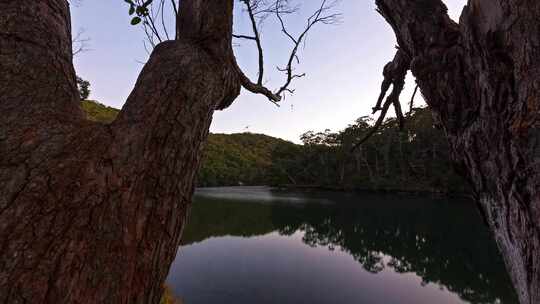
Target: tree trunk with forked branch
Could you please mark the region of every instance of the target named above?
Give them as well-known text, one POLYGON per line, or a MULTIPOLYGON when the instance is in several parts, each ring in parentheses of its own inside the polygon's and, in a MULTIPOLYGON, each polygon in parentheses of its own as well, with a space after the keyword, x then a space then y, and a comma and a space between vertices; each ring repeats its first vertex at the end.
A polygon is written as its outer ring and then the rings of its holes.
POLYGON ((220 1, 182 0, 178 25, 182 39, 162 43, 155 48, 117 120, 111 125, 101 125, 85 120, 80 107, 72 56, 69 6, 65 0, 49 0, 31 1, 7 0, 0 3, 0 303, 157 303, 162 293, 162 286, 177 250, 194 188, 194 181, 214 110, 228 107, 240 92, 240 82, 231 47, 233 0, 220 1))
MULTIPOLYGON (((184 0, 179 8, 178 39, 157 45, 118 119, 111 125, 105 126, 86 121, 80 108, 73 66, 69 9, 66 0, 19 1, 5 0, 0 5, 0 302, 12 303, 153 303, 160 299, 163 283, 177 248, 193 192, 194 180, 213 111, 229 106, 239 93, 241 85, 274 101, 281 98, 257 83, 251 83, 237 67, 231 47, 233 0, 214 1, 184 0)), ((522 304, 540 303, 540 137, 538 118, 540 92, 540 3, 534 0, 470 0, 459 24, 451 21, 441 0, 376 0, 378 7, 396 33, 400 49, 384 74, 395 87, 382 108, 385 113, 391 104, 398 108, 397 98, 402 87, 404 71, 412 70, 426 100, 444 129, 453 150, 453 156, 467 174, 480 205, 500 247, 522 304)))
MULTIPOLYGON (((162 286, 177 250, 193 194, 196 175, 214 111, 226 108, 236 99, 242 87, 253 93, 262 94, 275 103, 280 101, 295 78, 291 61, 284 71, 287 77, 285 84, 274 93, 259 81, 253 83, 237 65, 232 48, 233 0, 182 0, 178 6, 171 1, 176 17, 175 41, 161 41, 157 27, 149 37, 154 49, 123 109, 111 126, 86 121, 80 106, 73 63, 69 5, 66 0, 46 0, 36 1, 2 0, 0 7, 0 303, 158 303, 162 293, 162 286), (156 44, 152 37, 158 36, 160 44, 156 44)), ((308 26, 299 38, 291 38, 296 42, 289 58, 296 58, 299 44, 316 24, 333 24, 341 15, 331 12, 334 5, 321 0, 321 6, 308 20, 308 26)), ((125 1, 136 14, 135 23, 155 17, 151 5, 156 5, 163 18, 164 1, 125 1)), ((276 14, 285 32, 282 14, 292 13, 285 1, 277 0, 257 14, 276 14)), ((250 9, 263 2, 243 1, 250 9)), ((251 18, 254 31, 258 33, 256 18, 251 18)), ((262 44, 258 37, 243 36, 262 44)), ((262 77, 262 59, 259 68, 262 77)))
MULTIPOLYGON (((540 128, 539 119, 540 101, 540 2, 536 0, 469 0, 458 24, 448 17, 446 6, 439 0, 376 0, 379 11, 392 27, 396 35, 399 47, 396 57, 390 67, 392 71, 385 70, 386 81, 399 84, 403 81, 404 71, 411 70, 417 81, 423 95, 437 120, 444 129, 451 147, 453 158, 471 183, 481 210, 494 235, 522 304, 540 304, 540 128)), ((390 106, 395 96, 394 91, 384 106, 390 106)))

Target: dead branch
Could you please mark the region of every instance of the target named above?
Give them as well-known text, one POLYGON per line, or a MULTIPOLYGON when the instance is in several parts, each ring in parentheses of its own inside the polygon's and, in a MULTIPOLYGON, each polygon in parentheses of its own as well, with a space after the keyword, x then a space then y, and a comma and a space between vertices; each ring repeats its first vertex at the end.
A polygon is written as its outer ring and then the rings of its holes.
POLYGON ((256 40, 256 38, 252 36, 242 35, 233 34, 232 36, 235 38, 240 39, 256 40))
POLYGON ((305 73, 298 74, 294 72, 294 64, 299 62, 298 54, 299 46, 304 43, 307 36, 311 29, 317 24, 323 24, 327 25, 340 23, 341 18, 341 14, 332 12, 337 5, 337 1, 322 0, 320 7, 308 18, 306 26, 302 32, 296 37, 289 31, 284 20, 284 15, 292 14, 298 12, 298 6, 290 6, 288 1, 284 0, 275 0, 271 1, 263 0, 240 0, 244 3, 251 22, 253 35, 232 35, 236 38, 250 40, 255 42, 257 47, 259 60, 257 81, 253 82, 239 69, 243 87, 252 93, 261 94, 265 96, 274 103, 281 101, 285 93, 293 94, 294 90, 289 88, 294 79, 304 77, 305 73), (282 32, 293 44, 286 66, 277 70, 285 73, 286 77, 284 84, 274 92, 263 86, 264 68, 264 55, 260 33, 260 25, 269 15, 274 15, 280 23, 282 32))
POLYGON ((398 48, 394 59, 386 65, 383 71, 384 79, 381 88, 381 92, 376 105, 373 109, 373 114, 379 111, 382 111, 376 123, 366 135, 354 145, 352 149, 353 151, 359 147, 378 131, 385 119, 390 106, 393 105, 394 107, 400 129, 404 129, 404 118, 399 98, 404 87, 406 74, 409 69, 411 60, 409 55, 403 50, 398 48), (382 101, 392 84, 392 91, 381 108, 382 101))
POLYGON ((390 106, 393 102, 389 97, 385 102, 384 106, 380 109, 381 113, 378 119, 375 124, 365 136, 357 143, 353 146, 352 151, 356 150, 358 148, 376 133, 382 125, 383 123, 390 106))
POLYGON ((73 37, 72 42, 72 52, 73 56, 76 56, 81 53, 89 51, 89 43, 91 39, 87 37, 84 37, 84 33, 86 32, 84 28, 80 28, 77 32, 77 34, 73 37))
MULTIPOLYGON (((258 73, 256 81, 251 81, 238 66, 234 60, 242 86, 250 92, 263 95, 276 105, 284 97, 285 93, 293 94, 294 90, 289 87, 294 79, 304 77, 305 73, 295 73, 294 65, 299 63, 298 51, 301 44, 305 43, 308 33, 318 24, 326 25, 339 23, 342 15, 333 11, 337 4, 337 0, 321 0, 321 6, 308 18, 306 26, 300 34, 296 37, 289 31, 283 17, 298 12, 300 6, 292 6, 288 0, 240 0, 245 6, 251 25, 252 34, 233 34, 234 38, 247 40, 255 42, 258 54, 258 73), (284 84, 274 91, 263 85, 265 68, 264 52, 261 37, 261 25, 269 16, 275 16, 281 26, 281 31, 293 44, 286 66, 277 70, 286 74, 284 84)), ((151 50, 158 44, 166 40, 179 38, 176 31, 174 38, 170 36, 171 31, 167 27, 165 13, 171 7, 177 17, 178 7, 176 0, 125 0, 130 6, 129 14, 133 15, 132 24, 142 24, 149 44, 145 43, 145 48, 151 50)))
POLYGON ((262 86, 263 77, 264 71, 264 60, 263 51, 259 31, 255 17, 253 8, 257 9, 257 4, 263 1, 255 1, 255 5, 251 5, 250 0, 241 0, 246 6, 247 11, 252 25, 253 37, 257 47, 258 51, 258 58, 259 62, 258 63, 259 67, 257 85, 262 86))
POLYGON ((419 88, 418 83, 415 87, 415 89, 411 98, 409 105, 409 111, 408 115, 412 114, 413 109, 414 105, 414 100, 416 95, 419 88))

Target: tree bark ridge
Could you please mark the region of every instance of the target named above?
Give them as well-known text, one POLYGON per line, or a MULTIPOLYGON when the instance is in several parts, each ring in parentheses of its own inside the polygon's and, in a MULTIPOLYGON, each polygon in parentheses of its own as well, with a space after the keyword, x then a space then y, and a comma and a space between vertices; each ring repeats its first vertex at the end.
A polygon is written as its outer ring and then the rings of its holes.
POLYGON ((65 0, 21 1, 10 0, 0 3, 0 108, 2 115, 0 127, 0 303, 157 303, 161 296, 162 286, 178 247, 193 193, 195 176, 214 110, 224 108, 231 104, 239 93, 240 85, 235 66, 231 65, 232 0, 216 2, 208 11, 192 12, 205 3, 197 0, 182 0, 180 40, 159 44, 151 55, 117 120, 111 125, 102 125, 86 121, 80 107, 72 62, 69 8, 65 0), (213 26, 206 22, 213 14, 221 14, 213 26))
POLYGON ((437 121, 443 126, 451 146, 453 158, 466 174, 473 187, 477 199, 499 246, 522 304, 540 303, 540 162, 538 141, 540 137, 538 118, 540 102, 540 28, 536 25, 540 11, 540 4, 536 1, 506 1, 470 0, 463 12, 458 25, 448 18, 445 5, 439 0, 424 1, 376 0, 382 14, 394 29, 400 47, 408 52, 412 59, 410 68, 416 78, 420 88, 437 121))

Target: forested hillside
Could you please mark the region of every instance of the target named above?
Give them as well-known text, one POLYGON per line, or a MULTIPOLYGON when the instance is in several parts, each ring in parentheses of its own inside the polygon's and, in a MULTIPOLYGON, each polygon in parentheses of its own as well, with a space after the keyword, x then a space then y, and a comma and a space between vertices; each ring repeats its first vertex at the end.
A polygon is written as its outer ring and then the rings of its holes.
MULTIPOLYGON (((448 146, 441 131, 436 128, 429 110, 425 108, 416 108, 406 119, 407 132, 398 132, 395 119, 388 119, 373 137, 356 150, 352 149, 355 143, 365 135, 370 129, 372 122, 369 117, 362 117, 344 130, 334 133, 327 130, 322 132, 308 131, 301 136, 304 145, 299 145, 280 139, 261 134, 244 133, 236 134, 210 134, 205 150, 203 162, 198 179, 198 186, 273 185, 303 186, 336 189, 356 190, 421 191, 448 193, 462 193, 467 191, 464 181, 454 172, 449 160, 448 146)), ((109 123, 116 117, 118 110, 90 101, 84 101, 83 106, 90 120, 109 123)))
POLYGON ((353 150, 354 145, 370 131, 373 124, 370 117, 362 117, 342 131, 333 133, 328 130, 321 132, 308 131, 300 137, 304 144, 299 146, 281 146, 274 151, 273 173, 274 183, 282 183, 287 182, 298 185, 312 185, 329 188, 397 191, 422 191, 446 193, 463 193, 468 191, 462 178, 456 174, 450 162, 448 143, 440 130, 435 126, 429 108, 417 108, 405 117, 406 130, 400 133, 395 118, 387 119, 375 134, 366 142, 353 150))
MULTIPOLYGON (((243 133, 230 135, 222 134, 210 134, 206 146, 202 166, 199 172, 198 186, 225 186, 248 185, 267 185, 273 179, 270 175, 272 164, 273 152, 279 147, 284 147, 297 146, 292 143, 276 138, 261 134, 243 133)), ((89 120, 105 123, 111 123, 117 116, 119 110, 104 105, 94 101, 83 101, 82 106, 86 113, 89 120)))
POLYGON ((210 134, 205 150, 202 166, 199 172, 198 186, 224 186, 247 185, 268 185, 272 179, 271 174, 275 155, 274 151, 286 147, 293 148, 297 146, 290 142, 280 139, 261 134, 243 133, 239 134, 210 134))
POLYGON ((82 103, 82 107, 86 114, 89 120, 104 123, 110 123, 115 120, 119 110, 111 107, 106 106, 95 101, 85 100, 80 103, 82 103))

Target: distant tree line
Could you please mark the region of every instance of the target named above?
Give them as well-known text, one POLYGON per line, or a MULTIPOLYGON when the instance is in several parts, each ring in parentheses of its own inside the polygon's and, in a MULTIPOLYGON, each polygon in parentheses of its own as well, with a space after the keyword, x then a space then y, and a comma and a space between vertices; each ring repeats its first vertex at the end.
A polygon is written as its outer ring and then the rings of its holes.
POLYGON ((361 117, 342 131, 333 133, 328 130, 321 132, 306 131, 301 137, 303 145, 279 145, 272 151, 271 184, 305 185, 347 189, 424 191, 450 193, 463 193, 468 191, 463 179, 456 174, 450 162, 448 142, 435 125, 429 108, 417 108, 405 117, 406 131, 400 132, 396 118, 387 119, 371 139, 354 150, 354 145, 370 131, 373 124, 370 117, 361 117))
POLYGON ((273 164, 276 160, 272 152, 289 146, 292 150, 296 145, 287 141, 261 134, 245 133, 240 134, 210 134, 204 152, 202 166, 199 172, 198 179, 198 186, 227 186, 250 185, 269 185, 275 178, 271 175, 274 175, 273 164))
POLYGON ((76 80, 77 82, 77 86, 81 100, 86 100, 88 99, 91 92, 90 87, 91 86, 90 82, 78 76, 77 76, 76 80))
MULTIPOLYGON (((204 152, 202 165, 198 177, 198 186, 204 187, 250 185, 292 186, 301 187, 305 186, 338 189, 353 190, 424 191, 446 193, 466 193, 467 188, 462 178, 456 174, 450 162, 449 149, 448 144, 435 124, 428 108, 417 108, 405 117, 406 131, 400 132, 395 118, 388 118, 368 142, 353 150, 354 144, 371 130, 373 123, 370 117, 361 117, 342 131, 334 132, 327 130, 320 132, 308 131, 301 136, 303 146, 266 135, 249 133, 229 134, 210 134, 204 152)), ((113 122, 119 110, 91 101, 84 101, 83 106, 89 119, 106 123, 113 122)))

